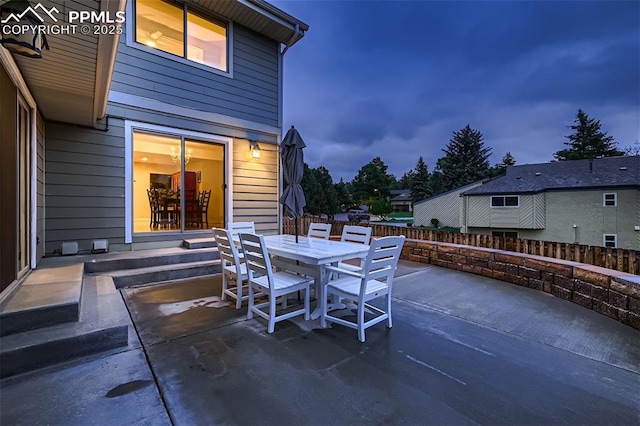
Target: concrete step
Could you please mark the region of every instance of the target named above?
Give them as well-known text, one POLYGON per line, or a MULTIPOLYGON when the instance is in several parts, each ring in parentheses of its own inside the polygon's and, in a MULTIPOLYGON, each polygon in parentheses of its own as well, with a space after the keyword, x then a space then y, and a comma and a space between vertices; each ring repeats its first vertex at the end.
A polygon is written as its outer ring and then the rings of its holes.
POLYGON ((7 377, 59 363, 117 348, 138 345, 137 338, 132 330, 129 314, 120 294, 116 289, 111 278, 107 276, 86 276, 83 284, 80 316, 78 321, 72 322, 5 336, 0 339, 0 377, 7 377))
POLYGON ((111 258, 97 259, 93 259, 84 263, 84 270, 88 273, 104 273, 112 271, 119 271, 146 268, 167 265, 173 265, 214 260, 219 258, 219 254, 217 248, 201 248, 196 250, 176 249, 169 252, 164 252, 142 257, 140 253, 132 253, 122 256, 111 258))
POLYGON ((191 239, 183 240, 183 247, 191 250, 195 249, 210 248, 216 247, 215 241, 213 237, 205 238, 191 239))
POLYGON ((163 265, 129 270, 115 271, 110 274, 113 279, 116 288, 121 289, 119 288, 138 286, 197 277, 217 274, 221 273, 221 264, 219 259, 196 262, 163 265))
POLYGON ((71 265, 36 269, 29 274, 24 281, 9 297, 0 304, 0 336, 4 336, 75 321, 79 320, 83 271, 82 264, 71 265))

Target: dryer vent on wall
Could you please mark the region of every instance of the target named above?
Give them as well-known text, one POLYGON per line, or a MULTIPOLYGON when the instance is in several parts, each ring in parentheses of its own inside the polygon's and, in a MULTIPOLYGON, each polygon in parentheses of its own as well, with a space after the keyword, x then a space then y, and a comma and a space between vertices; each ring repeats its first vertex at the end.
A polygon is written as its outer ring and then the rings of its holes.
POLYGON ((76 242, 63 242, 61 245, 61 254, 64 255, 74 255, 78 253, 78 243, 76 242))

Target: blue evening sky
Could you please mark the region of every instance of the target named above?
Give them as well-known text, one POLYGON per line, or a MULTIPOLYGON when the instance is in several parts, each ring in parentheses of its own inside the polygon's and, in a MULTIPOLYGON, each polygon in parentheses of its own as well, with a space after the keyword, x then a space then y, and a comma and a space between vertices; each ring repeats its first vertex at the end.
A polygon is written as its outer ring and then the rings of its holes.
POLYGON ((548 162, 556 151, 562 148, 578 109, 601 121, 602 128, 615 138, 621 148, 633 145, 640 137, 640 1, 586 1, 302 1, 270 0, 273 4, 311 26, 306 36, 286 53, 284 73, 284 127, 296 126, 306 143, 305 160, 311 167, 326 166, 336 183, 341 177, 350 182, 362 166, 378 155, 398 178, 413 168, 419 156, 423 156, 431 172, 454 131, 469 125, 483 133, 485 145, 493 148, 491 164, 497 163, 508 150, 514 155, 518 164, 548 162))

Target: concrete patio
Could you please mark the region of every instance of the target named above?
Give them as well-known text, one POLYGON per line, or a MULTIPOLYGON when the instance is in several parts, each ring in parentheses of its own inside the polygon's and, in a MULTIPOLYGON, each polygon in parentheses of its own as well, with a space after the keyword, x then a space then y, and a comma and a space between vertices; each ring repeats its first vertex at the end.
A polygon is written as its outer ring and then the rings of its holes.
POLYGON ((267 335, 265 322, 259 319, 246 320, 246 308, 237 311, 219 300, 221 278, 217 275, 162 284, 120 289, 133 321, 129 346, 76 361, 1 380, 0 424, 173 424, 178 425, 205 424, 312 424, 637 424, 640 419, 640 332, 597 313, 545 293, 462 272, 417 263, 401 262, 394 285, 393 330, 380 324, 367 330, 365 344, 357 342, 356 331, 339 326, 321 330, 318 321, 293 320, 277 324, 275 334, 267 335))

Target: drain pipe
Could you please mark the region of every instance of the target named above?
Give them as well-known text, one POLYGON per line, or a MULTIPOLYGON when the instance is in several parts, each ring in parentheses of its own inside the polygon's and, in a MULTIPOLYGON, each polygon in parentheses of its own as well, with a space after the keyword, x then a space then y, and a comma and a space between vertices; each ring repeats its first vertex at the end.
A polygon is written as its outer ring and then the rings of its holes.
MULTIPOLYGON (((282 139, 283 119, 283 93, 284 71, 284 56, 287 51, 294 43, 300 32, 299 24, 295 24, 294 33, 290 39, 285 45, 284 49, 280 51, 278 57, 279 78, 278 87, 279 85, 278 96, 278 126, 280 130, 280 133, 277 138, 277 146, 279 147, 282 139)), ((282 186, 281 169, 279 166, 277 170, 278 190, 278 194, 281 194, 283 190, 282 186)), ((280 209, 278 223, 279 232, 282 233, 282 226, 283 206, 280 204, 280 209)))

